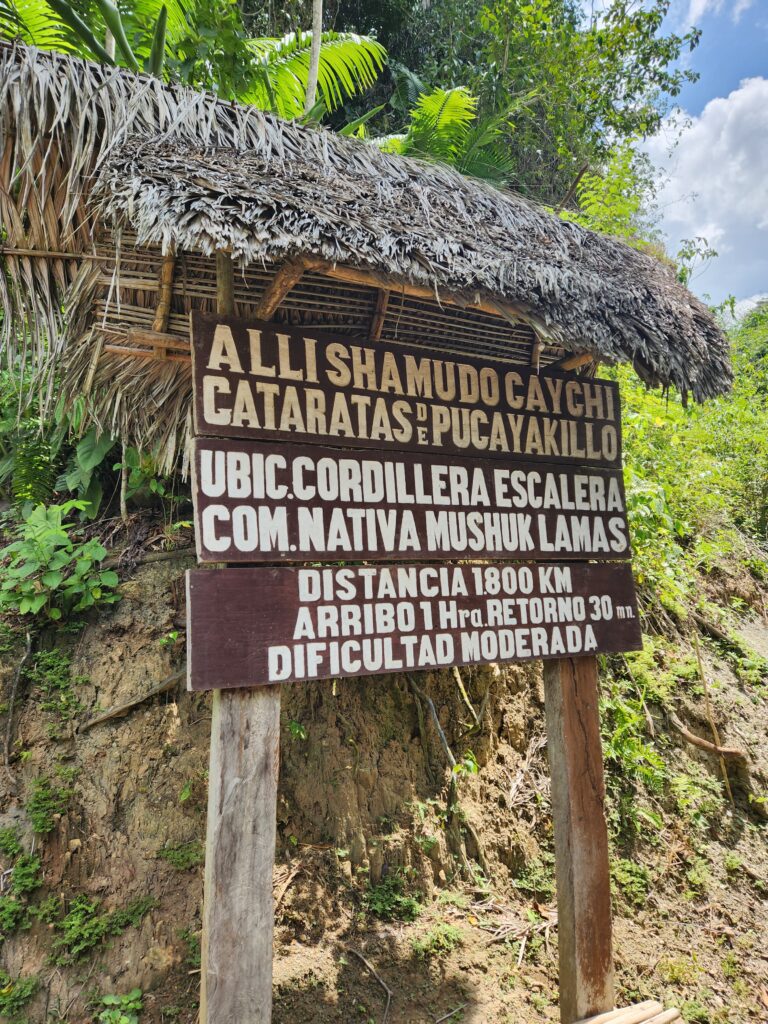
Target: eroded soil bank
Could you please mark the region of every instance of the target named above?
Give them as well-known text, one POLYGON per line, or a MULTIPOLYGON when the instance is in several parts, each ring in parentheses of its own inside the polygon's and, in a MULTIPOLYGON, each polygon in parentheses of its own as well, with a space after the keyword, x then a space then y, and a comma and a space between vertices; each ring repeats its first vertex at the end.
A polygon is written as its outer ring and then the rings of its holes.
MULTIPOLYGON (((417 684, 431 697, 460 771, 452 773, 427 708, 403 676, 285 687, 276 866, 275 1023, 380 1022, 391 989, 390 1024, 430 1024, 442 1018, 479 1024, 525 1024, 557 1018, 555 902, 541 680, 537 668, 496 667, 420 676, 417 684)), ((196 1021, 210 698, 186 693, 180 681, 121 715, 93 724, 92 719, 151 690, 183 666, 184 570, 193 560, 182 557, 137 568, 121 585, 122 600, 76 630, 46 637, 19 687, 9 770, 0 776, 0 828, 17 831, 21 853, 4 832, 3 881, 0 963, 9 980, 0 1020, 79 1024, 97 1019, 101 996, 143 990, 142 1024, 196 1021)), ((701 639, 703 660, 721 740, 747 755, 727 764, 734 804, 725 792, 718 759, 683 738, 671 719, 697 736, 710 736, 695 653, 681 637, 650 646, 639 661, 605 667, 604 692, 616 915, 616 955, 622 1000, 655 996, 682 1005, 688 1021, 735 1024, 768 1019, 768 860, 764 838, 768 759, 765 661, 768 639, 758 591, 749 583, 736 621, 742 652, 701 639), (641 695, 642 716, 635 722, 617 678, 641 695)), ((24 651, 23 634, 4 635, 4 694, 24 651)))

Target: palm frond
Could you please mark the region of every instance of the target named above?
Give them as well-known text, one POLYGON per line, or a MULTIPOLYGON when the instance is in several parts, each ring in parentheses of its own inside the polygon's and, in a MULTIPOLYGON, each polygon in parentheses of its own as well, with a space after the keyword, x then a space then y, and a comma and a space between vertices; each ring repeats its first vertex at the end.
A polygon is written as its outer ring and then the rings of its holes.
POLYGON ((75 52, 78 48, 74 35, 54 13, 44 0, 0 0, 0 37, 11 39, 18 38, 43 50, 53 50, 63 52, 75 52))
MULTIPOLYGON (((280 39, 262 38, 250 40, 248 45, 256 58, 256 71, 252 88, 240 99, 262 107, 275 104, 274 112, 291 119, 302 114, 308 74, 312 32, 288 33, 280 39)), ((386 60, 386 52, 380 44, 371 38, 350 33, 323 32, 318 75, 318 92, 329 111, 336 109, 345 99, 363 92, 374 84, 386 60)))
POLYGON ((504 140, 504 129, 508 124, 506 115, 492 115, 488 117, 479 119, 471 125, 464 138, 462 146, 455 156, 454 165, 460 172, 469 176, 493 182, 499 185, 508 183, 514 168, 514 163, 509 145, 504 140))
POLYGON ((457 153, 461 151, 470 128, 476 117, 477 100, 464 86, 447 90, 439 89, 420 95, 411 113, 411 123, 408 134, 410 138, 409 151, 416 155, 453 163, 457 153))
POLYGON ((167 9, 167 16, 165 38, 167 49, 171 48, 188 34, 190 28, 187 7, 179 0, 133 0, 130 9, 123 14, 123 18, 133 42, 133 49, 138 57, 145 59, 150 55, 154 33, 163 7, 167 9))

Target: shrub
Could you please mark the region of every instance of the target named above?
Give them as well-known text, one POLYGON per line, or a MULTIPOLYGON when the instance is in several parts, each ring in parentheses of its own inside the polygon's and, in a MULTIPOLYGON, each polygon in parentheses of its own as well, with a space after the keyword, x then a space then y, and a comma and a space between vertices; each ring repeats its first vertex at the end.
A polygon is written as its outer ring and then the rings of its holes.
POLYGON ((21 615, 38 615, 47 620, 60 620, 64 614, 83 611, 97 604, 112 603, 120 598, 114 589, 118 583, 117 573, 100 569, 99 564, 107 555, 106 549, 95 539, 79 540, 75 524, 64 521, 71 512, 85 508, 87 502, 70 500, 62 505, 38 505, 25 514, 16 540, 0 551, 0 560, 4 561, 4 581, 0 587, 0 610, 21 615))

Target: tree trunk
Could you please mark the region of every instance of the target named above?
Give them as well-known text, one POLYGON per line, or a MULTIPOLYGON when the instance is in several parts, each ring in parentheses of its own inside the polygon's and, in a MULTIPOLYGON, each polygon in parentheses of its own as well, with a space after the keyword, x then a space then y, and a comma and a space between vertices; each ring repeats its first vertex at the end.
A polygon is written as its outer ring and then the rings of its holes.
POLYGON ((312 15, 312 37, 306 95, 304 113, 309 113, 314 106, 316 101, 322 30, 322 21, 323 11, 322 0, 313 0, 312 15))

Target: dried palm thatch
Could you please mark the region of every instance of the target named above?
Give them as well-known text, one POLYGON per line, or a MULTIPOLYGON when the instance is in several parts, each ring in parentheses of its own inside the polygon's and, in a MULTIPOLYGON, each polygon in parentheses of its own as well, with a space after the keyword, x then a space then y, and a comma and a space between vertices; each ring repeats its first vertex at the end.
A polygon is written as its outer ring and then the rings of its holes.
POLYGON ((605 361, 630 361, 648 383, 672 384, 699 400, 725 391, 731 378, 726 341, 709 312, 654 258, 560 220, 522 198, 464 178, 448 168, 383 154, 372 145, 281 121, 270 115, 116 69, 16 45, 0 47, 0 228, 2 344, 12 359, 32 358, 53 398, 53 380, 63 381, 66 393, 87 392, 90 416, 105 428, 163 451, 167 465, 187 431, 190 388, 188 357, 176 349, 162 359, 132 358, 125 344, 128 330, 156 325, 162 253, 178 254, 171 278, 173 293, 162 327, 184 343, 189 308, 214 308, 214 251, 225 249, 240 263, 236 297, 242 315, 254 310, 276 266, 285 258, 311 257, 314 269, 291 290, 277 316, 366 336, 378 316, 382 336, 449 350, 471 350, 528 362, 540 341, 549 346, 544 364, 565 352, 588 352, 605 361), (357 270, 352 284, 329 279, 337 266, 357 270), (381 308, 376 286, 392 289, 393 301, 381 308))

